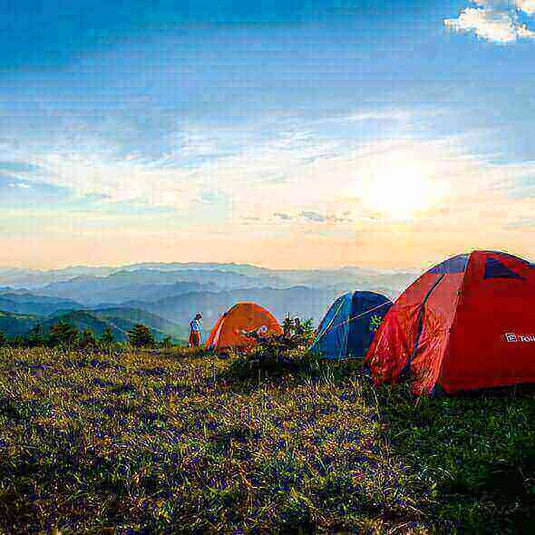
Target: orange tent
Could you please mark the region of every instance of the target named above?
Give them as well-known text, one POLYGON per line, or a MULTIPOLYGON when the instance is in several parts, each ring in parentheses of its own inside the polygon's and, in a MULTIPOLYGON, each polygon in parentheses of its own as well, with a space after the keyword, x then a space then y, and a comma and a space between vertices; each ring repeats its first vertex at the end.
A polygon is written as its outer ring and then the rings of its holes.
POLYGON ((262 336, 278 334, 282 334, 282 328, 274 316, 266 309, 254 303, 248 302, 243 302, 233 306, 220 317, 213 327, 206 343, 208 349, 216 350, 224 348, 233 347, 245 348, 246 347, 254 347, 257 343, 255 339, 246 334, 254 332, 262 336))

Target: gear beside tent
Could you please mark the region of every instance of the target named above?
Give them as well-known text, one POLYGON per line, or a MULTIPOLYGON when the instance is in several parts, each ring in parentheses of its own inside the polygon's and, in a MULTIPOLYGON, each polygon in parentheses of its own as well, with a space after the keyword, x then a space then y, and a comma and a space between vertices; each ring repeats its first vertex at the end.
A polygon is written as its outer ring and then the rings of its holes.
POLYGON ((344 294, 333 303, 323 318, 318 328, 316 337, 311 347, 311 352, 323 358, 330 359, 364 358, 373 338, 375 332, 380 325, 384 316, 393 304, 386 296, 373 292, 357 291, 344 294))
POLYGON ((413 392, 419 394, 442 390, 448 393, 466 390, 535 382, 535 266, 522 259, 504 253, 483 251, 476 251, 469 254, 456 256, 436 266, 417 279, 397 300, 386 316, 374 339, 366 360, 376 383, 392 382, 405 375, 410 378, 413 392))
POLYGON ((279 335, 283 332, 281 326, 273 315, 266 309, 254 303, 248 302, 242 302, 233 306, 222 315, 217 321, 211 331, 206 344, 206 348, 212 350, 219 350, 229 348, 247 348, 254 347, 259 342, 250 334, 255 333, 260 337, 274 335, 279 335))

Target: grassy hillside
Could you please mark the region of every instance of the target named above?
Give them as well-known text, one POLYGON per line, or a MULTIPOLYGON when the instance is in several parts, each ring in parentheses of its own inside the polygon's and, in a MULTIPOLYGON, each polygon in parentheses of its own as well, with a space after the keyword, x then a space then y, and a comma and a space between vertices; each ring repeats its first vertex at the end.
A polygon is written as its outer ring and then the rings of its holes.
POLYGON ((150 328, 157 340, 161 340, 168 335, 180 340, 185 338, 184 331, 178 326, 153 314, 147 313, 143 311, 136 311, 132 309, 102 309, 104 310, 90 311, 85 310, 73 311, 59 314, 46 320, 42 325, 45 331, 60 319, 73 325, 79 330, 89 329, 94 332, 97 336, 101 336, 108 326, 112 329, 115 339, 119 341, 126 341, 128 331, 132 329, 135 324, 139 322, 143 323, 150 328))
POLYGON ((91 330, 97 337, 101 337, 106 328, 110 327, 113 333, 114 337, 117 341, 123 341, 127 339, 127 333, 128 329, 125 329, 116 325, 111 321, 105 318, 101 318, 94 314, 84 310, 78 310, 69 312, 61 312, 47 319, 41 323, 42 329, 46 332, 56 323, 60 320, 68 323, 74 326, 80 331, 87 329, 91 330))
POLYGON ((139 309, 131 308, 111 307, 109 308, 101 308, 92 310, 93 314, 101 318, 105 318, 117 323, 119 319, 132 324, 141 323, 150 327, 160 332, 178 339, 187 339, 189 334, 187 321, 183 326, 165 319, 155 314, 139 309))
POLYGON ((21 351, 0 349, 0 532, 14 533, 62 531, 100 533, 283 533, 332 532, 357 533, 520 533, 534 523, 535 430, 533 423, 535 396, 508 389, 506 393, 414 400, 401 388, 373 389, 355 365, 323 364, 296 359, 288 369, 276 369, 273 376, 237 357, 222 359, 182 350, 166 353, 146 352, 102 355, 66 354, 45 350, 21 351))
POLYGON ((9 338, 20 335, 25 336, 38 323, 42 328, 43 332, 47 332, 54 324, 61 320, 73 325, 80 331, 87 329, 91 330, 96 336, 101 336, 107 327, 111 328, 113 335, 117 341, 125 341, 129 330, 137 323, 142 323, 150 328, 158 341, 170 335, 175 341, 183 341, 187 339, 187 328, 164 319, 152 313, 141 310, 129 308, 107 308, 94 310, 61 310, 52 315, 43 317, 35 315, 18 314, 0 311, 0 331, 9 338))

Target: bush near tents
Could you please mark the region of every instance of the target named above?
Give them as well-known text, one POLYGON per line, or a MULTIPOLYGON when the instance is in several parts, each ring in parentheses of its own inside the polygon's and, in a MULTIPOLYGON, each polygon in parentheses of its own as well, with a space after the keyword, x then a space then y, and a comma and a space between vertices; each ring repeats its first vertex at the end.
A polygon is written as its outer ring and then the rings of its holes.
POLYGON ((256 342, 254 346, 233 351, 233 360, 226 373, 227 378, 234 380, 238 379, 242 380, 258 374, 281 375, 292 371, 296 371, 301 367, 308 368, 310 362, 308 348, 314 336, 313 320, 311 318, 303 321, 297 317, 293 318, 287 317, 283 322, 283 333, 266 336, 261 336, 256 333, 250 335, 256 342))

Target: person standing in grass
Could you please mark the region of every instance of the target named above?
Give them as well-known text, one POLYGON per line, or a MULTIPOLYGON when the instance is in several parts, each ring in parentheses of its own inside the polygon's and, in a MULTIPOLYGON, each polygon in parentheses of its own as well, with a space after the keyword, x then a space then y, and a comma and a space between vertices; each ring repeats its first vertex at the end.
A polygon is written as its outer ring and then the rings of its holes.
POLYGON ((190 323, 190 334, 189 343, 190 347, 200 347, 202 338, 201 334, 202 330, 202 324, 201 322, 203 317, 201 313, 197 313, 194 318, 190 323))

